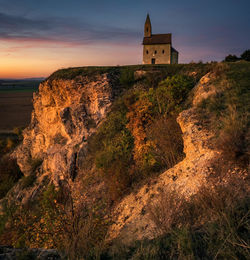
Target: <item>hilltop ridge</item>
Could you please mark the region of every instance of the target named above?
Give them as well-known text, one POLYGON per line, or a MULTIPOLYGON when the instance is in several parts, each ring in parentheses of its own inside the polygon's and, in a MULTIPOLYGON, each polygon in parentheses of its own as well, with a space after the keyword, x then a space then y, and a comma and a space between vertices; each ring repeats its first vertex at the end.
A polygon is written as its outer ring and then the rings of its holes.
MULTIPOLYGON (((223 63, 175 65, 103 67, 88 67, 63 69, 54 73, 40 84, 38 92, 34 93, 33 100, 34 108, 30 125, 23 132, 23 142, 12 152, 11 157, 16 159, 24 177, 20 179, 1 201, 3 225, 0 237, 1 244, 8 240, 13 246, 56 248, 62 250, 71 258, 82 257, 91 258, 95 254, 105 255, 112 259, 133 259, 144 254, 136 243, 141 243, 141 248, 151 240, 149 248, 159 239, 169 239, 170 249, 165 242, 163 247, 167 256, 173 254, 183 259, 192 255, 213 256, 218 252, 208 245, 210 251, 199 251, 200 243, 206 243, 203 233, 206 223, 216 223, 219 217, 214 215, 214 207, 209 212, 200 205, 202 199, 208 210, 210 201, 217 196, 218 190, 231 189, 231 192, 221 193, 221 200, 233 201, 229 194, 235 194, 237 204, 245 202, 245 194, 249 194, 248 177, 249 134, 246 117, 250 66, 245 62, 236 64, 223 63), (198 243, 178 248, 176 243, 182 243, 178 232, 185 232, 187 241, 197 238, 198 243), (211 198, 203 197, 202 190, 210 189, 211 198), (168 208, 165 212, 161 204, 163 199, 168 208), (194 211, 197 215, 197 223, 193 221, 194 211), (6 207, 13 210, 9 216, 6 207), (234 190, 229 186, 234 182, 234 190), (190 220, 184 218, 190 215, 190 220), (179 220, 178 215, 184 217, 179 220)), ((234 246, 237 254, 246 255, 246 249, 234 246)), ((158 257, 161 250, 152 250, 151 257, 158 257)), ((230 203, 220 210, 231 207, 233 212, 235 203, 230 203)), ((217 242, 216 248, 224 242, 224 237, 217 242)), ((238 236, 246 240, 244 231, 238 236)), ((225 250, 231 247, 229 241, 225 246, 225 250)))

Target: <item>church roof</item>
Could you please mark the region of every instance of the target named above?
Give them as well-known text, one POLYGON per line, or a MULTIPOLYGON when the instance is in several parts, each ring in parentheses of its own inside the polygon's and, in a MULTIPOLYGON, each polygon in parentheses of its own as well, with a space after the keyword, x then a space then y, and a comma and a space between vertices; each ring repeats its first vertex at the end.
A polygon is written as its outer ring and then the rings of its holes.
POLYGON ((147 45, 160 44, 171 44, 171 35, 172 37, 171 33, 167 34, 154 34, 150 36, 152 37, 144 37, 143 41, 143 45, 147 45))
POLYGON ((178 54, 178 51, 172 47, 171 48, 172 53, 173 52, 177 52, 178 54))

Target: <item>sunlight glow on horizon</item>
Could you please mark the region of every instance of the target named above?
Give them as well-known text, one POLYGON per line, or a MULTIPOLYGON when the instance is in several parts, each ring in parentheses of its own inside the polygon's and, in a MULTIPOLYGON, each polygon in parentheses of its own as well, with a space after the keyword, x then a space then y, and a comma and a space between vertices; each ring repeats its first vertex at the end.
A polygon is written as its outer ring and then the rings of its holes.
POLYGON ((153 29, 153 33, 172 33, 173 46, 179 53, 179 63, 221 61, 229 54, 239 55, 249 48, 250 41, 248 12, 250 5, 249 0, 241 0, 237 2, 230 0, 203 2, 196 0, 184 1, 186 0, 174 1, 157 0, 157 5, 153 2, 148 0, 140 1, 120 1, 110 0, 105 2, 97 0, 89 1, 74 0, 70 1, 64 0, 24 1, 12 0, 0 0, 0 78, 14 78, 47 77, 55 71, 61 68, 89 66, 108 66, 142 64, 142 46, 144 23, 148 11, 150 15, 153 29))
POLYGON ((10 45, 4 55, 2 50, 0 64, 0 78, 19 78, 42 77, 47 77, 55 71, 62 68, 89 66, 110 66, 134 64, 141 64, 141 56, 142 50, 140 45, 137 46, 111 45, 104 45, 100 46, 96 45, 90 46, 76 46, 75 48, 62 46, 57 48, 53 45, 47 45, 46 48, 32 46, 26 47, 19 46, 19 47, 10 45))

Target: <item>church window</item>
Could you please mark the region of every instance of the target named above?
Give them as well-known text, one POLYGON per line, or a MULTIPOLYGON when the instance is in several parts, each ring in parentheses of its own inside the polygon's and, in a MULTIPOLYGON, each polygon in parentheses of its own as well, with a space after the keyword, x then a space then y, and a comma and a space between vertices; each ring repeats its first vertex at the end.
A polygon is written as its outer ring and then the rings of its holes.
POLYGON ((156 49, 154 53, 157 54, 157 50, 156 49))
POLYGON ((166 53, 165 52, 164 48, 162 51, 162 54, 166 53))
POLYGON ((148 52, 150 51, 146 50, 146 54, 150 53, 148 52))

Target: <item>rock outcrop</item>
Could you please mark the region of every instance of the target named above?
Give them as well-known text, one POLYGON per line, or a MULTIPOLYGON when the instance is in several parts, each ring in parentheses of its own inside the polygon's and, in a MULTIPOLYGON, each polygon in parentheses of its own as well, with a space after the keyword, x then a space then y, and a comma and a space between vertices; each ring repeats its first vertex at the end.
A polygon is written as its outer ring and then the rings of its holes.
MULTIPOLYGON (((31 187, 30 193, 20 191, 17 185, 13 191, 18 200, 23 203, 33 196, 43 186, 46 175, 56 186, 66 179, 75 180, 80 159, 84 161, 84 150, 88 139, 105 117, 115 97, 115 78, 110 78, 108 74, 101 74, 90 80, 86 77, 79 77, 74 80, 47 80, 40 85, 38 93, 34 94, 34 109, 30 126, 24 132, 24 139, 22 144, 15 153, 20 167, 24 175, 28 176, 33 173, 36 166, 37 183, 31 187)), ((125 197, 113 210, 113 224, 109 227, 108 240, 121 239, 124 243, 147 238, 154 238, 156 234, 154 224, 149 217, 148 204, 155 201, 160 192, 173 188, 185 197, 197 192, 202 185, 206 182, 206 178, 213 173, 212 163, 221 155, 213 146, 211 139, 213 135, 199 121, 197 114, 197 105, 204 99, 216 93, 213 74, 209 73, 202 78, 193 91, 193 103, 191 108, 180 113, 177 120, 183 133, 185 159, 156 178, 151 180, 137 191, 125 197)))
POLYGON ((38 179, 29 192, 22 192, 18 184, 12 192, 16 195, 17 199, 23 203, 36 194, 43 184, 46 178, 53 182, 55 186, 59 185, 60 181, 67 179, 74 180, 77 174, 79 160, 84 160, 83 155, 87 139, 96 129, 100 122, 104 119, 115 96, 115 85, 116 79, 114 75, 111 76, 107 73, 97 75, 93 78, 79 76, 73 80, 48 80, 40 84, 39 91, 33 95, 33 103, 34 109, 32 113, 32 119, 28 128, 23 131, 23 142, 14 153, 21 170, 25 176, 29 176, 35 172, 38 179), (81 158, 78 157, 81 152, 81 158))
POLYGON ((177 119, 183 133, 184 149, 185 156, 184 160, 165 172, 142 187, 138 192, 130 194, 121 201, 115 209, 113 213, 114 218, 114 222, 109 231, 109 240, 118 239, 126 244, 136 240, 151 239, 158 235, 155 224, 151 221, 148 205, 157 201, 158 195, 162 192, 169 192, 172 188, 180 194, 187 197, 197 192, 202 185, 206 183, 206 177, 213 173, 213 161, 221 155, 213 146, 211 141, 212 133, 202 126, 197 117, 197 105, 204 99, 216 93, 213 83, 214 75, 209 73, 203 77, 194 89, 193 107, 180 113, 177 119))

